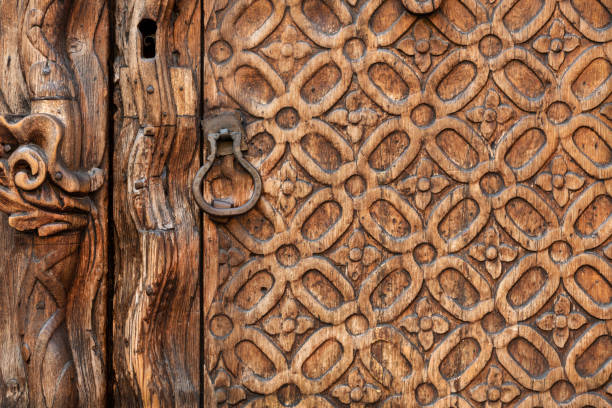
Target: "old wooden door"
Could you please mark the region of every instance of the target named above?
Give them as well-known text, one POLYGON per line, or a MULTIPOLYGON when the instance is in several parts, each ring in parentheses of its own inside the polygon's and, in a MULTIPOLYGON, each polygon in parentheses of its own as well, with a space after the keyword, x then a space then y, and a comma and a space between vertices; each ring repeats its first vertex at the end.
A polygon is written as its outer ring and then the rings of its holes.
POLYGON ((610 407, 612 403, 612 1, 608 0, 50 0, 1 0, 0 7, 0 211, 0 290, 0 407, 8 407, 408 407, 610 407))
MULTIPOLYGON (((608 259, 611 215, 612 104, 612 26, 610 1, 350 0, 228 0, 211 4, 204 21, 204 110, 207 118, 225 109, 239 109, 244 116, 248 158, 263 178, 263 194, 253 211, 216 221, 204 218, 203 316, 205 401, 222 406, 268 407, 287 406, 311 407, 516 406, 610 406, 612 362, 612 269, 608 259)), ((219 158, 203 185, 220 206, 245 204, 253 191, 251 179, 230 155, 219 158)))

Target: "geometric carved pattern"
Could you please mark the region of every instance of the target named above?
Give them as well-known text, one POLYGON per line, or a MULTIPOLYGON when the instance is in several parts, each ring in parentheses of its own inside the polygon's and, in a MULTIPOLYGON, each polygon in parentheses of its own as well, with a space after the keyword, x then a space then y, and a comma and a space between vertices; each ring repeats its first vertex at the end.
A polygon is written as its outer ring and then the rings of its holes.
MULTIPOLYGON (((205 368, 220 406, 268 407, 277 405, 307 407, 362 406, 396 407, 429 405, 437 407, 518 406, 607 406, 611 405, 612 341, 612 198, 612 19, 609 1, 443 0, 421 14, 413 1, 234 0, 216 6, 205 29, 207 109, 238 108, 247 114, 248 158, 263 176, 265 193, 253 211, 216 227, 216 246, 206 252, 214 261, 210 307, 205 312, 205 368)), ((231 185, 231 162, 215 175, 231 185)), ((237 195, 238 183, 226 195, 237 195)))

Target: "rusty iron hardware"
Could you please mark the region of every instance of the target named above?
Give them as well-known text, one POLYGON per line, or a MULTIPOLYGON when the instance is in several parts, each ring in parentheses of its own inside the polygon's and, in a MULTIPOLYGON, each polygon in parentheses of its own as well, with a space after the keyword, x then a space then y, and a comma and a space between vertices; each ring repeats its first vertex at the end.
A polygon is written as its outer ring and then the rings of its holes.
POLYGON ((257 169, 250 164, 243 156, 242 150, 246 150, 246 143, 243 138, 244 133, 239 114, 235 112, 228 112, 212 118, 204 123, 205 131, 207 135, 207 156, 205 164, 198 170, 192 185, 193 193, 197 203, 203 211, 214 217, 226 217, 244 214, 255 206, 262 193, 262 181, 257 169), (236 207, 227 207, 206 202, 203 196, 202 187, 205 177, 217 157, 225 156, 232 153, 238 162, 253 178, 253 192, 251 198, 243 205, 236 207))

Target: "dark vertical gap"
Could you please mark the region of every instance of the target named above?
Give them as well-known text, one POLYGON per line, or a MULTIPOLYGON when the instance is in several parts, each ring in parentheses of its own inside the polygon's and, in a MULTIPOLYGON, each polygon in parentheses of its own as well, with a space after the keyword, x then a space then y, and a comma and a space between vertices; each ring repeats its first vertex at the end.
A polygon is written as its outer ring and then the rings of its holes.
MULTIPOLYGON (((205 322, 204 309, 204 226, 204 215, 202 212, 199 221, 200 233, 199 268, 200 294, 200 304, 199 357, 200 365, 199 363, 200 384, 199 407, 204 408, 205 363, 204 348, 204 326, 205 322)), ((205 42, 205 31, 204 0, 199 0, 200 4, 200 52, 199 56, 200 62, 200 70, 199 75, 200 79, 198 101, 199 99, 198 110, 198 116, 196 119, 196 128, 199 136, 198 139, 200 142, 198 151, 199 163, 201 165, 203 161, 203 153, 202 144, 204 139, 203 130, 201 123, 204 115, 204 105, 205 101, 203 96, 205 74, 204 69, 205 42)))
POLYGON ((114 103, 115 91, 115 80, 114 63, 117 52, 115 40, 115 0, 108 0, 108 24, 109 34, 108 45, 109 49, 108 66, 108 85, 109 89, 108 96, 108 117, 109 115, 107 135, 108 153, 108 199, 107 218, 108 222, 107 229, 107 290, 108 292, 106 310, 107 323, 106 332, 106 397, 105 404, 106 408, 110 408, 114 407, 113 388, 115 376, 113 362, 113 347, 114 343, 113 333, 114 315, 113 311, 114 301, 115 266, 114 213, 114 178, 115 116, 117 110, 114 103))

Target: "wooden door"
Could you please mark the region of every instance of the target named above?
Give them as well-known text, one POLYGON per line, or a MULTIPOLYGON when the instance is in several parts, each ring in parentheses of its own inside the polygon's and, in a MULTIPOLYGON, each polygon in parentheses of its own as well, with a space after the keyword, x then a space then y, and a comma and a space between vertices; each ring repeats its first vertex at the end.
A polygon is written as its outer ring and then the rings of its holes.
POLYGON ((606 0, 5 0, 0 1, 0 342, 0 407, 9 407, 413 407, 610 407, 612 401, 612 2, 606 0))
MULTIPOLYGON (((204 118, 232 108, 243 113, 248 150, 244 153, 263 178, 263 194, 254 209, 240 216, 204 220, 204 275, 203 286, 205 401, 213 406, 388 407, 610 406, 612 271, 609 259, 611 149, 612 31, 609 1, 459 0, 373 0, 325 1, 230 0, 211 3, 204 20, 204 118)), ((219 157, 203 183, 208 202, 239 207, 252 193, 252 180, 231 156, 219 157)))

